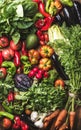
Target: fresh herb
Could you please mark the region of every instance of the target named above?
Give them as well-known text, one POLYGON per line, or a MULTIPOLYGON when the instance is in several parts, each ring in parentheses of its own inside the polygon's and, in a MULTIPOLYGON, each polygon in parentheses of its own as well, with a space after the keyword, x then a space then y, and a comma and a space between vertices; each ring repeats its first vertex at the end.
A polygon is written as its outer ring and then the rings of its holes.
POLYGON ((59 29, 60 29, 62 33, 65 38, 65 40, 61 40, 61 41, 58 39, 51 43, 49 43, 53 45, 56 52, 59 56, 59 61, 60 61, 62 66, 63 66, 65 71, 69 78, 69 80, 65 82, 68 86, 69 95, 68 98, 70 95, 70 100, 69 100, 71 104, 69 107, 71 107, 71 111, 74 111, 76 102, 76 98, 78 102, 79 101, 78 99, 80 94, 81 86, 81 26, 79 25, 68 27, 67 28, 65 24, 63 24, 61 28, 60 26, 59 29))
POLYGON ((10 90, 12 90, 13 91, 15 86, 14 81, 12 75, 8 74, 7 74, 6 78, 4 80, 0 80, 0 102, 5 99, 5 98, 10 90))

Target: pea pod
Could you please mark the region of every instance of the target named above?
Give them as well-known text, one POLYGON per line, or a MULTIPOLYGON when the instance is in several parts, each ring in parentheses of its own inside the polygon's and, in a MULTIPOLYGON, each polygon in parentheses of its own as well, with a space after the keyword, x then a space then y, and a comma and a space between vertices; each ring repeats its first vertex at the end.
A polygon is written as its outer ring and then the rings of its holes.
POLYGON ((5 61, 2 63, 2 67, 3 67, 7 68, 7 72, 12 75, 14 75, 16 72, 16 68, 13 62, 11 61, 5 61))
POLYGON ((3 117, 4 116, 12 120, 14 120, 14 115, 13 115, 9 113, 4 111, 0 111, 0 117, 3 117))

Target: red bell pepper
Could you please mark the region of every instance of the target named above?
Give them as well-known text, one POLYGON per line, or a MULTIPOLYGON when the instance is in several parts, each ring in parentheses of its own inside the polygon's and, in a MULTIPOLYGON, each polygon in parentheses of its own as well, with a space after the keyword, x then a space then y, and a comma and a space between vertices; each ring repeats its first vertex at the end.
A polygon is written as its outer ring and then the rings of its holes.
POLYGON ((41 31, 47 31, 50 27, 54 20, 54 17, 47 17, 43 20, 45 20, 45 24, 41 29, 41 31))
POLYGON ((21 65, 20 58, 20 53, 17 51, 15 51, 14 58, 14 63, 16 67, 19 67, 21 65))

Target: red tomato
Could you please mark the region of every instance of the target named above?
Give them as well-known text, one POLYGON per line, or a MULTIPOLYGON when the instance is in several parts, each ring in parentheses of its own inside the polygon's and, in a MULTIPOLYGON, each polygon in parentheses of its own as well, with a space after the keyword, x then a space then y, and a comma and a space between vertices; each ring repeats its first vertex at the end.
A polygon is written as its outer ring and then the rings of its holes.
POLYGON ((65 85, 64 81, 61 79, 57 79, 55 82, 55 87, 60 86, 64 87, 65 85))
POLYGON ((15 43, 12 39, 10 42, 10 45, 11 49, 15 50, 16 51, 21 49, 21 41, 19 41, 16 45, 15 43))
POLYGON ((10 48, 6 48, 8 49, 4 49, 2 52, 2 55, 5 60, 11 60, 14 56, 14 51, 10 48))
POLYGON ((1 48, 6 47, 9 45, 9 41, 7 37, 6 36, 2 36, 1 38, 0 36, 0 46, 1 48))
POLYGON ((5 129, 9 129, 10 128, 12 124, 11 120, 7 118, 3 118, 3 126, 5 129))
POLYGON ((5 78, 7 73, 6 68, 2 68, 4 67, 0 68, 0 78, 5 78))

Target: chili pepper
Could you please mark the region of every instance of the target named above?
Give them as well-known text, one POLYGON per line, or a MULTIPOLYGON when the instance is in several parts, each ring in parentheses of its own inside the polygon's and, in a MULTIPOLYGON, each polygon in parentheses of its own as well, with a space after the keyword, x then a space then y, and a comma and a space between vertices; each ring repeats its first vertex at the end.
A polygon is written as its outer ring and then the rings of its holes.
POLYGON ((3 117, 4 116, 12 120, 14 120, 14 115, 4 111, 0 111, 0 117, 3 117))
POLYGON ((50 14, 46 12, 45 11, 45 7, 43 2, 39 2, 38 6, 39 10, 40 13, 45 17, 50 17, 50 14))
POLYGON ((26 44, 24 40, 22 43, 22 51, 21 49, 22 55, 28 56, 27 55, 26 44))
POLYGON ((7 99, 9 103, 14 101, 14 93, 13 92, 9 92, 7 99))
POLYGON ((41 29, 41 31, 47 31, 50 27, 53 21, 54 21, 54 17, 49 17, 45 18, 45 24, 41 29))
POLYGON ((20 53, 17 51, 15 51, 14 56, 14 63, 16 67, 19 67, 21 65, 20 58, 20 53))
POLYGON ((13 76, 16 72, 16 68, 14 63, 11 61, 5 61, 2 63, 2 67, 3 67, 7 68, 7 72, 13 76))
POLYGON ((3 60, 2 51, 0 51, 0 66, 2 64, 3 60))
POLYGON ((37 2, 38 3, 42 1, 40 0, 33 0, 33 2, 37 2))

